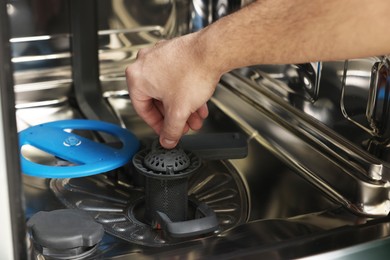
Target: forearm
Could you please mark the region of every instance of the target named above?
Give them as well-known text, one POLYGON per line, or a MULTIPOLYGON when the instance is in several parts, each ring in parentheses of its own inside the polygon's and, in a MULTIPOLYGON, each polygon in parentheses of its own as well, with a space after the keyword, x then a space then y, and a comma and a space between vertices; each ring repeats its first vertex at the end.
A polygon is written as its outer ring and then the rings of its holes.
POLYGON ((137 112, 160 136, 160 142, 167 149, 173 148, 188 129, 198 130, 208 114, 206 103, 212 95, 221 75, 226 72, 235 68, 258 64, 288 64, 372 56, 390 53, 390 34, 388 28, 390 24, 390 0, 260 0, 247 7, 219 20, 201 31, 161 42, 152 48, 140 50, 136 61, 126 68, 126 77, 132 104, 137 112))
POLYGON ((383 0, 378 1, 362 0, 260 0, 239 11, 216 22, 198 33, 197 42, 206 64, 212 69, 217 69, 222 73, 238 67, 259 64, 299 63, 323 60, 333 60, 380 55, 390 53, 390 35, 389 31, 390 19, 390 2, 383 0))

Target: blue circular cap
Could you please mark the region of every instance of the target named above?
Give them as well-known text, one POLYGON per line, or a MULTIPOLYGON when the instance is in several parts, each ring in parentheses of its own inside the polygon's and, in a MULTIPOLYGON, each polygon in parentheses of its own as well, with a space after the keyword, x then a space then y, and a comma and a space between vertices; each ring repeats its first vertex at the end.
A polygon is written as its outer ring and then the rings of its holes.
POLYGON ((113 124, 101 121, 78 119, 72 120, 65 120, 46 123, 27 128, 19 133, 19 151, 21 155, 21 162, 22 172, 28 175, 45 178, 70 178, 87 176, 106 172, 122 166, 130 161, 139 148, 140 144, 138 139, 132 133, 125 129, 113 124), (75 164, 74 166, 53 166, 43 165, 29 160, 22 155, 22 147, 25 145, 30 145, 57 157, 75 164), (118 138, 122 143, 122 147, 118 149, 66 131, 67 129, 78 130, 87 130, 104 132, 118 138))

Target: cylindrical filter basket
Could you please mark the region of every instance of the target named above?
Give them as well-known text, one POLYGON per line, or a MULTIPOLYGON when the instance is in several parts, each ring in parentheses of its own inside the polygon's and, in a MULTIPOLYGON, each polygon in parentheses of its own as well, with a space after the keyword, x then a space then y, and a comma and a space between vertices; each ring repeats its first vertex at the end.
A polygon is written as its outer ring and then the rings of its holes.
POLYGON ((145 184, 145 221, 152 225, 153 227, 157 227, 158 219, 158 212, 166 214, 172 222, 187 221, 188 207, 188 179, 191 174, 198 170, 201 164, 200 159, 190 152, 186 152, 179 146, 173 149, 168 150, 160 146, 157 139, 153 144, 151 149, 142 151, 135 155, 133 159, 133 163, 138 172, 142 174, 146 177, 145 184))

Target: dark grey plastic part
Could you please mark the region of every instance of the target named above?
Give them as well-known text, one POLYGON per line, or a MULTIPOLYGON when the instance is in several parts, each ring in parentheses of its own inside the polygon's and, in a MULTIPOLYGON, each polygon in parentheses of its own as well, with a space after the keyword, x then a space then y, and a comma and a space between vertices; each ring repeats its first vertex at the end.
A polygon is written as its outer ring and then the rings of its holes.
MULTIPOLYGON (((72 76, 74 87, 73 89, 78 106, 85 118, 104 121, 120 125, 120 121, 106 101, 103 97, 102 92, 103 92, 99 78, 99 62, 98 20, 97 1, 93 0, 84 0, 82 1, 69 1, 70 14, 72 53, 72 76)), ((112 135, 100 133, 100 136, 108 143, 117 140, 112 135)))
POLYGON ((157 212, 163 212, 167 217, 173 221, 181 221, 187 219, 188 200, 188 177, 198 169, 201 165, 200 159, 191 152, 185 152, 179 145, 172 149, 166 149, 162 147, 157 138, 153 143, 151 149, 146 152, 142 151, 136 154, 133 159, 133 163, 138 172, 146 176, 145 183, 145 221, 153 227, 157 227, 157 221, 158 217, 157 212))
POLYGON ((197 208, 197 214, 203 215, 201 216, 203 217, 190 220, 178 222, 172 222, 170 218, 164 213, 157 211, 157 214, 159 218, 158 222, 161 226, 161 228, 169 237, 176 238, 180 238, 191 237, 210 233, 217 230, 219 226, 218 220, 214 211, 210 208, 204 203, 200 203, 197 208))
POLYGON ((190 158, 179 145, 174 149, 164 149, 160 144, 157 138, 153 143, 150 152, 146 155, 144 159, 144 163, 147 169, 154 171, 168 174, 172 174, 176 172, 182 171, 189 167, 190 163, 190 158))
POLYGON ((145 221, 150 224, 154 228, 156 228, 156 220, 158 219, 157 212, 164 212, 173 222, 186 220, 188 213, 188 177, 169 180, 164 180, 148 177, 145 181, 145 221))
MULTIPOLYGON (((138 172, 143 175, 147 177, 155 178, 163 180, 171 180, 184 178, 188 177, 200 168, 201 164, 201 159, 192 152, 184 151, 186 156, 187 161, 189 158, 189 163, 182 164, 186 167, 179 166, 181 167, 174 166, 176 160, 171 160, 174 156, 170 158, 164 156, 158 155, 157 157, 163 161, 158 161, 161 165, 157 165, 153 160, 155 160, 149 155, 153 155, 151 149, 145 149, 135 154, 133 158, 133 164, 138 172)), ((176 148, 169 150, 162 148, 160 149, 167 151, 172 151, 177 154, 177 146, 176 148)), ((160 146, 157 139, 156 141, 157 145, 160 146)))
POLYGON ((100 242, 104 234, 104 230, 102 225, 98 223, 89 215, 87 213, 80 210, 70 209, 61 209, 48 212, 41 211, 32 216, 27 223, 29 229, 34 243, 44 248, 58 252, 58 250, 65 250, 77 248, 86 248, 94 246, 100 242))
POLYGON ((205 160, 213 160, 236 159, 245 158, 248 153, 248 146, 246 137, 244 135, 237 133, 211 133, 209 134, 205 134, 187 135, 183 136, 181 140, 181 144, 184 150, 190 151, 194 153, 201 158, 205 160))

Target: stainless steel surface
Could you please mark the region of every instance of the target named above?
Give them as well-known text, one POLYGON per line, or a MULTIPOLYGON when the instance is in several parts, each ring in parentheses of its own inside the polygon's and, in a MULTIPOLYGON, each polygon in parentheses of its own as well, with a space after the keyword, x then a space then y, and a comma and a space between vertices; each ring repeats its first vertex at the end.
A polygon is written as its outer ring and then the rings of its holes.
MULTIPOLYGON (((72 85, 70 36, 69 2, 64 0, 50 0, 46 1, 26 0, 8 2, 8 14, 10 18, 12 27, 12 36, 10 40, 13 51, 13 56, 12 60, 15 68, 15 87, 17 107, 21 109, 31 108, 26 116, 26 110, 18 111, 18 124, 22 130, 32 121, 31 114, 35 119, 39 115, 32 111, 45 111, 37 108, 44 108, 61 113, 63 119, 77 117, 69 106, 72 85)), ((122 78, 125 67, 135 58, 138 50, 164 38, 170 38, 188 31, 188 9, 186 1, 116 1, 104 0, 98 1, 99 51, 101 84, 104 91, 122 90, 127 88, 121 79, 117 79, 119 74, 122 78)), ((52 119, 45 120, 42 114, 42 120, 47 121, 52 119)))
MULTIPOLYGON (((4 259, 10 259, 10 260, 15 258, 14 251, 14 242, 12 230, 12 224, 11 211, 10 196, 9 185, 10 181, 7 172, 7 163, 8 165, 6 154, 7 153, 4 139, 5 135, 3 130, 4 128, 3 119, 1 116, 0 125, 0 166, 0 209, 1 207, 0 216, 0 221, 4 226, 2 230, 2 237, 4 241, 0 245, 0 257, 4 259)), ((2 103, 0 99, 0 107, 2 107, 2 103)), ((3 86, 3 84, 0 85, 3 86)))
MULTIPOLYGON (((389 194, 389 150, 387 121, 389 104, 380 100, 380 93, 388 93, 388 85, 381 84, 388 70, 388 62, 386 56, 355 60, 291 65, 272 65, 243 68, 224 75, 209 105, 210 115, 201 131, 215 133, 236 131, 244 134, 248 139, 249 153, 247 158, 206 163, 205 170, 189 192, 195 195, 203 189, 213 192, 204 192, 202 199, 214 206, 224 226, 219 233, 161 247, 142 245, 107 233, 92 258, 119 259, 213 258, 220 259, 243 257, 272 258, 295 258, 322 253, 365 242, 390 238, 388 213, 390 209, 389 194), (223 189, 215 183, 227 183, 241 188, 223 189), (215 206, 222 201, 224 206, 215 206)), ((129 100, 124 75, 124 67, 135 59, 138 50, 164 38, 171 38, 202 26, 250 2, 246 1, 160 1, 98 0, 100 81, 103 96, 118 118, 121 125, 131 131, 146 144, 156 137, 153 131, 136 115, 129 100)), ((13 35, 12 40, 17 116, 18 129, 49 121, 83 117, 73 98, 68 1, 64 0, 38 0, 21 0, 9 2, 8 13, 13 23, 13 35)), ((139 191, 142 197, 142 180, 127 175, 128 169, 83 179, 51 180, 23 176, 23 184, 27 219, 38 211, 83 206, 93 214, 100 210, 126 212, 128 204, 123 201, 139 191), (105 203, 104 210, 94 207, 105 203), (111 198, 112 193, 116 193, 120 197, 111 198)), ((34 149, 29 152, 39 161, 46 164, 64 166, 69 163, 34 149)))
MULTIPOLYGON (((7 162, 5 141, 4 124, 4 120, 3 116, 6 112, 3 107, 3 102, 0 96, 0 137, 0 187, 1 185, 0 192, 0 223, 4 223, 4 228, 2 235, 4 242, 0 244, 0 258, 9 259, 13 260, 16 256, 14 254, 14 248, 15 248, 12 230, 12 221, 11 212, 12 208, 10 197, 10 182, 9 177, 10 173, 7 172, 7 162)), ((0 26, 0 54, 5 62, 1 64, 0 73, 0 88, 1 92, 8 88, 12 88, 13 82, 12 77, 8 76, 11 72, 11 58, 9 45, 6 44, 9 36, 8 21, 7 17, 4 16, 5 10, 0 9, 1 14, 0 19, 1 23, 0 26)), ((4 7, 6 1, 0 1, 0 7, 4 7)))
POLYGON ((250 134, 269 149, 278 157, 300 172, 304 178, 311 182, 334 200, 357 213, 375 216, 384 216, 388 214, 390 209, 388 176, 389 170, 387 163, 371 155, 355 145, 347 141, 329 128, 291 106, 267 88, 278 87, 279 82, 274 81, 263 73, 261 78, 257 77, 261 72, 248 69, 241 69, 238 73, 225 75, 222 79, 221 85, 226 87, 217 89, 214 99, 224 111, 232 116, 238 123, 243 125, 250 134), (246 100, 247 104, 241 103, 242 98, 246 100), (251 77, 255 73, 256 77, 251 77))
MULTIPOLYGON (((103 175, 76 179, 53 179, 50 184, 51 189, 60 201, 70 208, 80 209, 88 212, 100 223, 104 226, 107 233, 134 244, 158 247, 178 244, 189 240, 187 239, 173 240, 163 236, 161 231, 155 229, 148 225, 144 216, 145 212, 145 198, 144 187, 135 181, 140 177, 134 170, 128 173, 120 172, 121 176, 107 176, 103 175)), ((246 222, 248 214, 246 193, 240 178, 235 171, 222 163, 217 161, 205 163, 200 170, 190 178, 188 194, 191 200, 190 206, 198 201, 205 203, 214 210, 218 217, 220 226, 218 233, 246 222)))
POLYGON ((213 6, 212 1, 208 0, 204 1, 205 0, 194 0, 192 1, 191 2, 191 14, 192 12, 190 23, 190 28, 192 32, 198 31, 199 30, 203 28, 209 24, 213 21, 213 6))
MULTIPOLYGON (((222 218, 222 223, 228 227, 236 227, 232 230, 228 228, 210 241, 203 238, 187 241, 182 241, 179 245, 173 244, 163 248, 137 246, 142 240, 130 244, 108 235, 96 254, 101 255, 107 258, 111 256, 153 259, 155 254, 169 254, 185 256, 215 256, 226 253, 220 250, 229 248, 230 241, 234 241, 235 248, 240 245, 239 240, 235 240, 235 236, 242 237, 243 241, 259 241, 257 247, 266 242, 276 243, 280 240, 294 239, 305 234, 313 234, 317 231, 331 229, 349 224, 353 224, 358 218, 339 210, 339 206, 330 202, 319 192, 284 165, 264 148, 255 138, 249 138, 249 156, 245 159, 233 160, 222 162, 208 163, 202 172, 200 181, 189 192, 195 194, 203 194, 204 200, 212 205, 217 205, 215 209, 222 218), (238 183, 242 182, 241 195, 237 195, 237 189, 219 189, 218 187, 231 178, 226 179, 227 171, 234 172, 238 183), (248 226, 237 227, 237 223, 257 221, 248 226), (279 235, 276 230, 285 230, 279 235), (328 210, 333 213, 320 212, 328 210), (303 223, 291 224, 296 221, 303 223), (260 241, 257 236, 263 237, 260 241), (296 224, 301 228, 296 229, 296 224), (270 240, 264 240, 266 236, 270 240), (317 223, 312 227, 312 223, 317 223)), ((133 188, 126 180, 125 172, 119 172, 118 180, 115 175, 107 178, 103 175, 84 179, 64 180, 53 180, 52 183, 55 193, 68 194, 59 196, 60 200, 68 206, 88 209, 93 214, 98 213, 101 218, 108 212, 120 213, 121 204, 125 209, 127 204, 123 198, 136 198, 128 192, 133 188), (112 206, 103 203, 112 200, 112 206), (120 197, 112 197, 112 193, 117 193, 120 197), (118 185, 111 182, 117 180, 118 185), (99 205, 104 206, 99 211, 99 205)), ((38 210, 51 210, 63 207, 55 197, 48 184, 50 180, 40 181, 26 176, 25 188, 29 217, 38 210)), ((214 105, 210 103, 212 115, 207 121, 203 131, 208 132, 241 131, 238 125, 214 105)), ((150 131, 146 125, 139 124, 127 126, 135 133, 140 132, 150 131)), ((116 224, 118 228, 123 227, 123 220, 116 218, 116 222, 107 222, 116 224)), ((248 248, 256 247, 256 243, 249 243, 248 248)))
MULTIPOLYGON (((379 138, 384 139, 389 138, 389 130, 387 122, 388 120, 388 101, 387 101, 389 93, 388 84, 388 79, 390 72, 388 57, 379 57, 375 58, 372 58, 366 61, 368 67, 365 71, 361 66, 358 61, 345 61, 345 66, 342 85, 341 107, 344 117, 372 135, 379 138), (366 102, 365 118, 359 118, 361 111, 357 110, 356 105, 353 107, 352 112, 355 116, 350 116, 345 104, 348 97, 346 94, 351 86, 348 84, 348 80, 361 77, 364 75, 353 75, 354 72, 366 73, 365 77, 369 80, 368 85, 366 82, 365 86, 369 86, 369 90, 364 92, 360 90, 360 98, 364 98, 365 104, 366 102), (356 70, 356 63, 360 65, 360 69, 356 70)), ((355 89, 355 94, 358 93, 355 89)))
POLYGON ((247 5, 254 1, 252 0, 219 0, 215 1, 209 0, 190 0, 190 11, 191 13, 189 21, 189 31, 193 32, 197 31, 201 29, 224 16, 230 14, 247 5))
POLYGON ((286 103, 305 114, 309 115, 340 135, 347 141, 354 144, 363 150, 369 151, 374 156, 386 162, 388 131, 386 121, 388 103, 383 99, 387 92, 386 76, 388 72, 388 57, 370 57, 359 59, 331 62, 322 62, 321 67, 318 87, 314 98, 310 98, 304 83, 307 79, 299 80, 299 69, 296 65, 259 65, 247 70, 240 70, 240 74, 245 77, 250 77, 253 83, 261 85, 278 94, 286 103), (370 151, 369 143, 377 143, 377 149, 383 152, 370 151), (296 70, 289 73, 291 66, 296 70))
POLYGON ((9 18, 7 15, 7 1, 1 0, 0 3, 0 97, 0 223, 3 225, 1 235, 2 240, 0 246, 0 258, 13 260, 24 259, 27 257, 26 246, 26 234, 22 195, 21 176, 19 164, 19 155, 17 149, 17 145, 18 139, 16 133, 15 104, 15 100, 13 88, 14 83, 13 74, 13 68, 11 60, 11 48, 9 43, 10 33, 10 27, 9 18))

